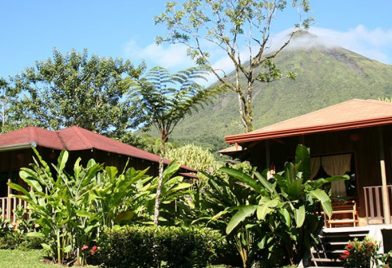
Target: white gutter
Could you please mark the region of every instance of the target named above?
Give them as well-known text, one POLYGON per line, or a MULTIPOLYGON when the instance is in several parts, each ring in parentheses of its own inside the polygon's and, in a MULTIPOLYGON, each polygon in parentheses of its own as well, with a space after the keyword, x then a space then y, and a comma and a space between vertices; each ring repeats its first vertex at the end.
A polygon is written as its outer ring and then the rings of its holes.
POLYGON ((7 145, 0 147, 0 152, 12 151, 17 150, 25 149, 29 149, 37 147, 37 144, 34 142, 29 143, 17 144, 7 145))

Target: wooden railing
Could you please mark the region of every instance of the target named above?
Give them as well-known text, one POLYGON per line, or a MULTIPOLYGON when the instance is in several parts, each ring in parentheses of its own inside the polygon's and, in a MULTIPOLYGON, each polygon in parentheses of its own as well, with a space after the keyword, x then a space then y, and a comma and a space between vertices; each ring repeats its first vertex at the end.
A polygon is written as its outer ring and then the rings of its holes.
MULTIPOLYGON (((382 194, 382 186, 380 185, 378 186, 371 186, 363 187, 364 191, 365 199, 365 209, 367 221, 368 224, 380 224, 384 223, 383 201, 382 194)), ((389 200, 388 198, 389 202, 390 202, 392 195, 392 185, 387 185, 389 200)))
POLYGON ((1 213, 0 215, 2 218, 10 220, 12 223, 16 221, 16 217, 15 210, 18 206, 22 206, 24 208, 28 207, 27 206, 27 202, 23 200, 19 199, 15 197, 1 197, 0 200, 0 209, 1 213))
MULTIPOLYGON (((4 219, 7 219, 12 223, 16 222, 16 215, 15 211, 18 206, 22 206, 22 208, 26 209, 27 207, 27 202, 23 200, 19 199, 15 197, 11 197, 11 193, 12 193, 10 188, 8 185, 7 193, 7 197, 0 197, 0 217, 4 219)), ((8 182, 12 181, 9 178, 8 182)))

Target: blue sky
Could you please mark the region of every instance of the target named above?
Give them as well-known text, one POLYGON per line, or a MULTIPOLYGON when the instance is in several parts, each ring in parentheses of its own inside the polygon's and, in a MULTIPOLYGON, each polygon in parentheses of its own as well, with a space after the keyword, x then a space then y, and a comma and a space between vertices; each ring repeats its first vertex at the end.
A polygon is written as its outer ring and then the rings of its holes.
MULTIPOLYGON (((153 17, 164 10, 165 1, 161 0, 142 1, 138 0, 114 0, 110 1, 96 0, 63 0, 59 1, 47 0, 0 0, 0 76, 5 77, 19 73, 25 68, 33 65, 35 61, 48 59, 52 54, 53 47, 65 53, 73 48, 80 51, 87 48, 90 53, 102 56, 107 56, 127 58, 136 63, 145 60, 148 66, 161 65, 173 69, 192 64, 181 47, 173 46, 157 47, 154 42, 156 36, 163 33, 164 28, 154 25, 153 17)), ((392 1, 388 0, 381 1, 349 0, 319 0, 312 2, 312 9, 311 14, 315 20, 312 31, 326 39, 337 44, 388 64, 392 64, 392 21, 391 17, 392 1)), ((275 32, 282 31, 288 27, 288 18, 280 18, 276 23, 275 32)))

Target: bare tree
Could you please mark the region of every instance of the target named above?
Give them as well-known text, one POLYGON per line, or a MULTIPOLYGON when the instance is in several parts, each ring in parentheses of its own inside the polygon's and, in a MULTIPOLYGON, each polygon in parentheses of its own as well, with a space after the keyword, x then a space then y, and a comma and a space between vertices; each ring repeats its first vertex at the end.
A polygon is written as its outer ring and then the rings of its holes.
MULTIPOLYGON (((254 85, 256 81, 269 82, 281 78, 282 74, 272 60, 288 45, 295 32, 302 26, 306 28, 309 23, 310 19, 304 19, 301 24, 294 24, 294 29, 280 46, 273 50, 270 46, 270 41, 274 19, 278 15, 287 16, 293 10, 301 16, 309 11, 309 0, 294 0, 290 1, 280 0, 266 0, 262 1, 252 0, 187 0, 180 3, 172 1, 167 3, 165 12, 155 18, 156 23, 166 25, 168 32, 167 36, 157 38, 158 43, 164 42, 181 43, 187 45, 189 54, 197 64, 207 66, 224 88, 236 93, 238 96, 241 121, 246 132, 253 130, 253 103, 254 85), (210 55, 217 49, 224 51, 234 67, 235 81, 227 79, 225 72, 215 69, 210 55)), ((288 77, 293 77, 293 73, 289 73, 288 77)))

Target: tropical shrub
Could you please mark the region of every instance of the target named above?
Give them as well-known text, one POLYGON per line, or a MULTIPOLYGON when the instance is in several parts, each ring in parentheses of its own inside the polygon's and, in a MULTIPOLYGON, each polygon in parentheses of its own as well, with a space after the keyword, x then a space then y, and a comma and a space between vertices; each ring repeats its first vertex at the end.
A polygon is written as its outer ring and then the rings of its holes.
POLYGON ((9 233, 13 231, 14 226, 12 225, 8 219, 1 217, 0 218, 0 237, 4 237, 5 236, 9 233))
POLYGON ((82 265, 85 261, 80 253, 81 248, 99 234, 102 226, 111 226, 125 217, 132 214, 128 206, 124 206, 125 199, 136 192, 134 185, 138 182, 146 179, 145 171, 137 171, 133 169, 129 169, 120 174, 115 167, 104 167, 93 160, 89 161, 84 168, 80 163, 81 159, 77 160, 73 166, 72 175, 67 172, 68 151, 60 154, 57 164, 51 167, 36 153, 37 158, 31 168, 22 168, 19 174, 21 179, 29 186, 29 190, 15 183, 9 183, 10 187, 20 193, 16 197, 26 201, 35 218, 35 222, 39 227, 40 233, 29 233, 30 236, 43 237, 46 242, 41 245, 57 263, 73 262, 76 258, 82 265))
POLYGON ((15 210, 15 215, 16 223, 11 224, 9 220, 0 217, 0 249, 37 249, 41 248, 42 239, 34 237, 29 237, 28 233, 35 231, 35 226, 33 220, 29 219, 26 219, 25 215, 26 213, 25 209, 21 206, 17 206, 15 210))
POLYGON ((214 156, 209 150, 199 146, 192 144, 188 144, 183 146, 175 148, 167 149, 164 156, 168 159, 174 160, 182 165, 184 165, 194 169, 198 171, 203 171, 209 173, 211 173, 223 165, 217 161, 214 156))
MULTIPOLYGON (((45 243, 41 244, 53 260, 59 263, 68 263, 76 261, 80 264, 85 264, 87 255, 84 249, 97 238, 105 227, 109 227, 119 224, 139 223, 148 224, 152 223, 153 207, 158 179, 145 175, 147 170, 139 171, 129 167, 120 174, 116 167, 110 166, 105 167, 91 159, 83 167, 80 157, 71 167, 68 163, 68 152, 64 151, 60 154, 56 165, 49 166, 38 153, 31 168, 22 168, 19 174, 21 179, 29 186, 29 190, 15 183, 9 183, 9 187, 21 193, 15 196, 27 202, 35 223, 39 226, 39 232, 31 232, 27 234, 31 238, 45 238, 45 243)), ((182 176, 174 176, 180 166, 173 162, 163 171, 162 202, 162 220, 169 222, 175 222, 174 203, 182 204, 181 199, 186 196, 191 185, 184 182, 182 176)), ((21 222, 21 226, 26 225, 21 222)))
POLYGON ((340 257, 341 260, 343 261, 344 267, 357 268, 364 268, 370 267, 372 263, 375 264, 377 263, 376 258, 377 260, 377 252, 379 248, 379 243, 376 241, 368 237, 367 236, 364 240, 360 241, 357 239, 352 240, 354 241, 349 241, 340 257))
MULTIPOLYGON (((160 197, 160 213, 159 220, 161 225, 176 225, 184 223, 185 210, 189 210, 189 204, 188 206, 189 199, 192 194, 192 184, 185 181, 183 177, 176 174, 180 167, 180 163, 173 162, 165 168, 162 174, 162 183, 160 197)), ((148 216, 143 222, 139 221, 140 224, 153 224, 154 206, 159 181, 159 177, 155 177, 145 183, 143 190, 149 194, 144 197, 141 204, 145 206, 148 216)))
POLYGON ((223 247, 225 242, 224 237, 217 232, 207 228, 192 228, 160 226, 161 227, 149 226, 128 226, 120 227, 116 226, 110 229, 106 229, 98 241, 99 247, 98 255, 104 267, 190 267, 206 267, 209 262, 215 257, 218 250, 223 247))
POLYGON ((382 254, 377 255, 376 260, 378 266, 384 268, 391 268, 392 266, 392 251, 389 251, 389 252, 382 254))
MULTIPOLYGON (((236 267, 241 265, 240 256, 242 250, 237 248, 239 240, 248 238, 250 237, 237 237, 234 233, 227 235, 225 231, 227 224, 234 214, 234 210, 230 209, 241 205, 248 202, 256 202, 256 196, 250 189, 242 187, 235 180, 219 170, 210 174, 204 173, 206 178, 205 183, 196 189, 193 200, 195 209, 192 210, 193 214, 188 216, 193 219, 193 224, 200 224, 218 230, 225 235, 227 241, 227 245, 223 253, 219 255, 220 259, 220 263, 234 266, 236 267)), ((244 162, 231 165, 231 167, 242 172, 249 172, 255 170, 249 163, 244 162)))
POLYGON ((324 179, 310 180, 310 160, 309 149, 299 144, 296 151, 295 161, 286 163, 283 171, 276 173, 273 178, 267 179, 265 170, 261 175, 255 168, 243 168, 239 169, 226 167, 219 169, 229 177, 222 181, 213 179, 209 181, 214 191, 207 191, 206 200, 207 210, 218 212, 209 219, 209 223, 214 222, 215 226, 224 224, 228 237, 236 247, 241 258, 244 267, 249 267, 257 262, 264 267, 281 267, 285 265, 294 265, 299 263, 311 246, 316 240, 323 223, 321 214, 317 212, 321 209, 329 216, 332 210, 331 201, 328 195, 321 187, 335 180, 342 179, 341 177, 333 177, 324 179))

